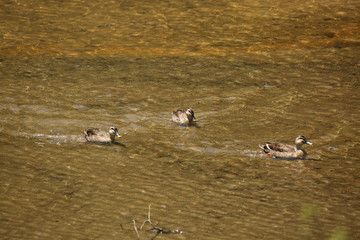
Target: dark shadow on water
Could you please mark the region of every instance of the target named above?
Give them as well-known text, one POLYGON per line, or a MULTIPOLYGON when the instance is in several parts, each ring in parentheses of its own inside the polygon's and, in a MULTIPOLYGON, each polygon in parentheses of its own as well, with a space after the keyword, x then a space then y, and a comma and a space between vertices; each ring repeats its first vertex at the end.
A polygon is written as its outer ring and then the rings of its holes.
POLYGON ((120 142, 84 142, 87 144, 92 144, 110 146, 115 145, 123 147, 127 147, 126 146, 124 143, 120 142))
POLYGON ((117 145, 122 147, 126 147, 126 145, 124 143, 120 142, 114 142, 110 144, 117 145))
POLYGON ((298 158, 270 158, 268 157, 263 160, 270 160, 268 159, 283 161, 321 161, 320 159, 308 158, 304 159, 298 158))
POLYGON ((194 123, 196 124, 187 125, 189 124, 182 124, 174 123, 173 121, 173 125, 175 126, 188 127, 192 127, 201 128, 198 124, 194 123))

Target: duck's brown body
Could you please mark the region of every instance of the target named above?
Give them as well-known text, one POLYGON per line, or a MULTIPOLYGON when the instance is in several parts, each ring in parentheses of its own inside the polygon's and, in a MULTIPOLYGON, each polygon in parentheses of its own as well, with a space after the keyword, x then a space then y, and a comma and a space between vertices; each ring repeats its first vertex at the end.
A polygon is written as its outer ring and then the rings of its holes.
POLYGON ((265 145, 259 144, 259 146, 269 157, 276 158, 295 158, 295 159, 299 158, 303 159, 307 157, 307 153, 302 147, 303 144, 312 145, 312 143, 308 141, 307 140, 304 136, 298 136, 295 141, 295 146, 290 145, 281 143, 272 143, 266 142, 265 145))
POLYGON ((116 127, 111 127, 109 131, 108 132, 102 129, 96 128, 91 128, 87 129, 84 131, 85 135, 85 139, 89 142, 114 142, 116 138, 116 137, 120 137, 120 136, 116 127))
POLYGON ((186 111, 182 109, 178 109, 172 113, 172 121, 179 124, 186 125, 191 125, 195 123, 196 122, 196 118, 195 118, 193 109, 191 108, 190 108, 186 110, 186 111))

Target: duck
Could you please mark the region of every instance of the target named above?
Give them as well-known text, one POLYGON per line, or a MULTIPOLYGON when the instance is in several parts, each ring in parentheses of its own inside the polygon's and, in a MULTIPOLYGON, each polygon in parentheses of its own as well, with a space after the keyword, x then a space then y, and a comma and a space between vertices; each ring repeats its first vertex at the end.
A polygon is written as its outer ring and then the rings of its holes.
POLYGON ((191 108, 190 108, 186 110, 186 111, 182 109, 178 109, 172 113, 172 121, 178 124, 183 125, 192 125, 197 121, 194 115, 194 110, 191 108))
POLYGON ((102 129, 98 128, 89 128, 84 131, 85 135, 85 139, 89 142, 115 142, 115 139, 116 137, 120 138, 121 136, 119 135, 117 127, 113 126, 114 127, 110 127, 110 129, 108 132, 102 129))
POLYGON ((266 142, 265 145, 259 143, 259 147, 270 157, 275 158, 280 158, 301 159, 305 159, 307 155, 307 152, 301 147, 305 144, 308 145, 312 145, 312 143, 307 140, 306 137, 301 135, 302 136, 297 136, 295 140, 295 146, 282 143, 274 143, 266 142))

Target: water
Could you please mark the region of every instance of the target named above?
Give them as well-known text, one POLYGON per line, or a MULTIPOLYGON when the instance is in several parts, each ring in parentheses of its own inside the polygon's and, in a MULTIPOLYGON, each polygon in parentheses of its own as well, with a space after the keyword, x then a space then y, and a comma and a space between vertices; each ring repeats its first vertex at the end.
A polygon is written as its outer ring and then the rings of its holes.
MULTIPOLYGON (((360 215, 359 148, 360 119, 359 76, 359 5, 357 1, 279 2, 264 1, 182 2, 73 1, 69 3, 54 1, 2 2, 1 16, 5 21, 0 30, 2 38, 0 70, 0 82, 1 234, 3 239, 137 239, 133 219, 138 229, 148 217, 148 207, 151 203, 151 220, 154 226, 169 230, 179 230, 183 233, 159 234, 156 239, 340 239, 356 239, 360 237, 358 220, 360 215), (315 145, 306 147, 309 159, 292 161, 267 159, 258 147, 259 142, 272 141, 293 143, 296 135, 304 135, 315 145), (122 136, 120 144, 93 144, 84 142, 83 129, 90 127, 108 128, 115 125, 122 136), (171 113, 174 109, 193 107, 199 127, 180 127, 171 123, 171 113)), ((139 232, 141 239, 151 239, 157 234, 149 231, 150 223, 139 232)))

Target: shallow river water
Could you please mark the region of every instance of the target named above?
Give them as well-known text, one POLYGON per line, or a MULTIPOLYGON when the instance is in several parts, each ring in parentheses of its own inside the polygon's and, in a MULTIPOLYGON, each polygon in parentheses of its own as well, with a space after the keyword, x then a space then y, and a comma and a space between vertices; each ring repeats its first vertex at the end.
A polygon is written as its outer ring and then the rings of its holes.
POLYGON ((2 239, 139 239, 165 239, 360 239, 360 140, 360 4, 357 0, 341 1, 218 1, 27 1, 1 1, 0 52, 0 192, 0 233, 2 239), (267 141, 293 143, 297 135, 305 135, 314 145, 305 147, 308 153, 307 160, 286 160, 266 158, 257 144, 267 141), (116 125, 122 137, 119 142, 112 144, 84 143, 83 129, 90 127, 108 128, 116 125), (199 127, 177 126, 171 122, 171 114, 176 108, 194 108, 199 127), (163 233, 150 230, 151 224, 141 225, 149 216, 154 227, 162 228, 163 233))

